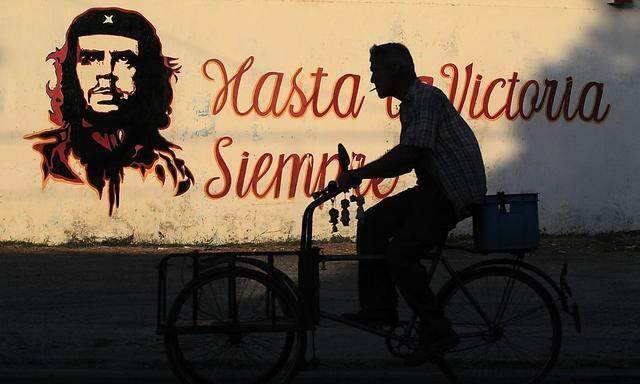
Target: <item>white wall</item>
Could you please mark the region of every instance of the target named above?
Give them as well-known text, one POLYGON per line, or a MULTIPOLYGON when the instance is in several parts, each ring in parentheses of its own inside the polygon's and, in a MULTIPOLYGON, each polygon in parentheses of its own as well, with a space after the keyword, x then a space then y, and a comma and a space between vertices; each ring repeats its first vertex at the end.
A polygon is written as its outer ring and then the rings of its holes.
MULTIPOLYGON (((559 81, 553 111, 558 109, 569 75, 573 82, 568 110, 572 112, 589 82, 599 83, 585 95, 584 114, 590 116, 598 86, 602 89, 599 116, 611 108, 602 122, 547 118, 544 109, 529 118, 471 118, 469 110, 473 79, 462 112, 479 139, 487 170, 489 191, 540 192, 541 229, 547 233, 588 232, 637 229, 640 225, 640 167, 638 123, 640 52, 640 13, 637 2, 630 9, 616 9, 599 0, 533 1, 435 1, 354 2, 190 1, 164 5, 154 1, 100 2, 95 6, 112 5, 137 10, 155 25, 166 55, 179 58, 182 68, 175 90, 171 125, 162 135, 184 148, 178 153, 195 174, 196 186, 182 196, 174 197, 169 183, 162 188, 152 174, 143 181, 137 172, 126 168, 119 209, 109 218, 106 201, 85 185, 73 185, 51 180, 41 189, 40 156, 22 136, 53 127, 47 116, 50 101, 43 88, 48 80, 56 81, 51 62, 44 62, 47 54, 64 43, 65 31, 73 18, 94 4, 90 2, 9 2, 0 17, 3 35, 0 41, 0 160, 0 240, 56 244, 72 240, 130 237, 139 242, 172 243, 288 240, 299 235, 300 216, 309 199, 303 195, 302 176, 294 199, 287 199, 288 183, 283 183, 281 197, 235 197, 235 184, 223 198, 211 199, 205 194, 205 182, 222 173, 213 156, 214 143, 223 136, 234 140, 222 153, 235 182, 243 151, 248 151, 251 170, 260 154, 313 154, 317 162, 323 153, 334 153, 338 141, 371 160, 397 143, 400 125, 385 114, 385 102, 370 94, 368 50, 372 44, 398 40, 411 49, 418 74, 434 77, 434 84, 449 95, 453 80, 442 75, 441 68, 451 62, 460 72, 455 104, 460 102, 466 67, 473 62, 473 76, 482 75, 479 95, 484 95, 491 80, 519 75, 513 93, 517 96, 527 80, 534 80, 544 88, 545 79, 559 81), (280 103, 284 102, 293 73, 300 67, 299 86, 310 94, 314 82, 310 74, 320 67, 327 73, 319 93, 320 106, 326 105, 336 80, 345 73, 361 76, 357 98, 365 97, 358 117, 338 118, 333 112, 318 118, 309 110, 303 117, 236 115, 228 102, 217 115, 211 115, 211 103, 220 89, 220 82, 205 79, 202 68, 207 59, 219 59, 231 74, 250 55, 256 60, 243 78, 238 99, 241 106, 249 106, 253 86, 262 74, 273 71, 284 73, 280 103)), ((509 90, 498 85, 490 96, 489 112, 493 114, 505 103, 509 90)), ((318 237, 331 236, 326 209, 315 218, 318 237)), ((346 109, 352 83, 346 81, 339 104, 346 109)), ((415 182, 414 176, 403 176, 394 191, 399 191, 415 182)), ((219 80, 220 73, 210 64, 206 72, 219 80)), ((354 225, 339 232, 346 237, 354 235, 354 225)), ((268 172, 258 189, 264 188, 272 174, 268 172)), ((260 105, 268 105, 269 95, 262 95, 260 105)), ((367 207, 377 201, 368 193, 367 207)))

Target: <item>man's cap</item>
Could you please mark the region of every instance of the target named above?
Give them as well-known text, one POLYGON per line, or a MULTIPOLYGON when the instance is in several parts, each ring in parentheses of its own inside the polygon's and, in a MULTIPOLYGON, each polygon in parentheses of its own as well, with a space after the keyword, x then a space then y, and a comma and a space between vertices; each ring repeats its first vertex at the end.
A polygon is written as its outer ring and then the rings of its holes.
POLYGON ((142 43, 147 42, 151 43, 151 40, 157 40, 155 29, 147 19, 137 12, 113 7, 107 8, 92 8, 86 11, 75 18, 71 24, 67 33, 67 40, 81 36, 104 34, 122 36, 135 39, 142 43))

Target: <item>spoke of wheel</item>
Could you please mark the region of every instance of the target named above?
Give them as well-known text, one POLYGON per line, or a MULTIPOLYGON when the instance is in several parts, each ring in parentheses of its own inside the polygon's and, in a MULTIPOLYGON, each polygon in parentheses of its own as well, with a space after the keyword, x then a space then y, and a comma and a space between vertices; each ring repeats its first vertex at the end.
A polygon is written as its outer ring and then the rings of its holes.
POLYGON ((263 343, 259 341, 256 339, 252 339, 251 341, 255 346, 256 347, 261 349, 269 354, 272 354, 274 350, 273 348, 270 348, 263 343))
MULTIPOLYGON (((537 294, 531 294, 532 292, 528 289, 529 290, 525 290, 529 293, 528 295, 523 293, 522 293, 518 295, 514 295, 515 297, 520 298, 514 305, 513 307, 517 308, 518 307, 528 307, 530 302, 531 302, 532 298, 537 298, 537 294), (527 299, 525 303, 524 301, 525 296, 527 299)), ((525 284, 523 288, 530 288, 526 285, 525 284)))
MULTIPOLYGON (((212 281, 211 284, 208 284, 209 290, 211 292, 216 308, 220 314, 221 316, 225 313, 221 308, 217 299, 217 296, 212 286, 215 282, 216 281, 212 281)), ((217 316, 213 316, 217 318, 216 319, 222 322, 223 322, 222 318, 218 318, 217 316)))
MULTIPOLYGON (((271 361, 266 359, 266 358, 259 354, 255 351, 247 349, 246 352, 251 354, 256 357, 263 362, 265 362, 269 363, 271 361)), ((264 347, 262 347, 258 346, 261 348, 264 350, 264 347)), ((267 352, 269 352, 268 350, 267 352)))
POLYGON ((220 369, 226 365, 221 364, 222 357, 226 355, 226 351, 220 355, 218 359, 213 359, 212 357, 212 363, 214 362, 218 363, 210 367, 207 365, 206 371, 211 372, 212 376, 216 376, 220 369))
POLYGON ((238 297, 242 297, 244 292, 246 288, 249 283, 247 282, 251 281, 251 279, 243 278, 241 279, 237 279, 236 282, 238 286, 239 289, 236 290, 236 292, 240 292, 238 294, 238 297), (237 280, 242 280, 240 281, 237 280))
MULTIPOLYGON (((212 342, 202 338, 197 340, 195 339, 188 340, 188 344, 198 346, 207 345, 212 343, 212 342)), ((216 342, 213 344, 219 345, 222 343, 223 346, 224 344, 224 342, 216 342)), ((187 339, 183 342, 187 343, 187 339)))
MULTIPOLYGON (((460 290, 458 290, 459 296, 462 296, 463 300, 457 299, 462 302, 454 306, 459 307, 457 313, 453 314, 455 319, 457 316, 459 319, 461 314, 459 309, 474 308, 469 300, 464 293, 460 290)), ((461 326, 468 325, 473 326, 479 331, 484 331, 483 326, 487 326, 484 323, 479 325, 471 319, 467 320, 470 315, 465 313, 464 318, 465 322, 461 323, 462 322, 454 322, 454 325, 461 326)), ((475 314, 479 316, 481 314, 477 313, 475 314)), ((471 314, 476 313, 472 311, 471 314)))
POLYGON ((498 323, 502 316, 505 308, 506 308, 510 299, 511 293, 516 279, 510 276, 509 276, 505 287, 503 291, 499 306, 494 319, 493 324, 498 323))
MULTIPOLYGON (((214 313, 215 309, 212 307, 212 311, 210 312, 203 309, 204 308, 203 301, 205 301, 204 298, 207 298, 206 302, 210 304, 211 305, 212 304, 211 299, 208 299, 208 295, 204 295, 204 289, 201 289, 202 293, 199 297, 199 306, 198 311, 207 315, 211 316, 216 320, 220 322, 224 322, 225 321, 214 313)), ((214 292, 213 295, 213 299, 216 307, 219 313, 223 312, 222 311, 218 303, 214 292)), ((209 284, 209 290, 212 290, 211 286, 209 284)))
MULTIPOLYGON (((511 305, 503 314, 501 323, 503 324, 508 323, 515 324, 519 318, 523 319, 536 311, 537 308, 546 309, 546 303, 539 304, 540 297, 534 292, 527 290, 527 292, 521 292, 518 296, 514 293, 511 297, 516 297, 527 298, 527 300, 521 300, 516 304, 511 305)), ((530 319, 533 325, 534 323, 535 314, 534 317, 530 319)), ((542 314, 546 313, 542 310, 542 314)))
POLYGON ((251 313, 255 318, 263 319, 265 320, 268 319, 261 314, 263 313, 262 309, 265 305, 267 299, 268 301, 268 296, 266 292, 264 292, 259 298, 255 300, 255 301, 252 305, 250 314, 251 313))
POLYGON ((258 378, 260 376, 258 375, 257 375, 255 370, 253 366, 255 365, 256 360, 248 355, 247 351, 243 348, 241 348, 241 350, 245 357, 246 357, 249 369, 251 372, 254 378, 258 378))
POLYGON ((485 350, 483 354, 483 360, 480 364, 481 367, 486 369, 482 369, 483 373, 484 372, 483 376, 488 376, 488 369, 485 368, 491 368, 491 363, 489 351, 492 350, 492 347, 495 347, 495 343, 490 343, 485 350))
POLYGON ((522 319, 536 312, 541 309, 546 309, 546 305, 542 304, 532 308, 520 314, 516 315, 513 316, 508 319, 504 320, 500 323, 502 326, 507 325, 522 319))
POLYGON ((490 319, 482 305, 482 303, 478 302, 477 298, 473 296, 473 290, 465 287, 467 291, 468 295, 460 288, 458 288, 458 292, 463 298, 460 304, 462 308, 469 308, 473 314, 475 314, 481 318, 485 326, 488 326, 487 322, 490 322, 490 319), (474 305, 473 301, 477 302, 478 308, 474 305))
POLYGON ((483 324, 480 324, 473 322, 466 323, 460 322, 452 322, 452 324, 461 327, 472 327, 480 329, 481 328, 486 325, 483 324))
POLYGON ((524 363, 534 368, 536 368, 535 364, 533 362, 529 361, 530 358, 528 354, 524 351, 515 346, 508 338, 503 335, 502 339, 505 340, 506 344, 520 357, 521 361, 526 362, 524 363))
MULTIPOLYGON (((488 281, 488 277, 485 277, 485 283, 484 290, 486 297, 486 303, 489 303, 489 295, 488 290, 489 284, 487 283, 488 281)), ((491 313, 489 312, 491 312, 489 308, 488 309, 488 304, 484 304, 483 306, 483 303, 479 302, 480 305, 485 307, 485 309, 490 316, 491 313)), ((481 295, 479 291, 478 294, 479 297, 481 295)))
POLYGON ((496 343, 496 347, 499 352, 504 359, 505 357, 505 360, 508 360, 508 356, 505 354, 500 346, 500 343, 496 343))
POLYGON ((266 348, 269 348, 269 346, 272 346, 276 348, 277 350, 278 346, 273 342, 268 340, 260 339, 255 338, 257 337, 253 337, 254 342, 255 342, 261 345, 266 348))
POLYGON ((550 340, 553 338, 550 336, 544 336, 542 335, 529 333, 521 331, 517 331, 509 330, 509 335, 512 336, 523 336, 529 338, 534 338, 541 339, 550 340))
POLYGON ((260 376, 262 376, 266 375, 269 371, 275 364, 277 361, 268 360, 266 359, 255 351, 247 349, 246 352, 247 353, 256 357, 260 360, 260 361, 266 363, 264 364, 266 371, 260 376))
MULTIPOLYGON (((236 373, 234 369, 231 370, 231 375, 232 381, 230 382, 234 383, 236 382, 235 377, 236 377, 236 373)), ((233 357, 234 355, 233 361, 234 361, 238 360, 234 357, 237 355, 237 349, 234 349, 233 357)))
POLYGON ((225 363, 226 364, 222 365, 221 364, 222 372, 224 372, 224 376, 222 377, 227 377, 227 375, 231 375, 233 378, 233 369, 232 364, 234 360, 234 352, 232 348, 228 348, 225 354, 226 358, 225 363))
POLYGON ((263 338, 258 338, 258 336, 249 336, 253 342, 257 343, 266 348, 275 345, 272 341, 261 339, 263 338))
POLYGON ((485 358, 488 354, 488 352, 490 348, 493 343, 488 343, 486 347, 483 352, 483 356, 485 356, 485 358))
MULTIPOLYGON (((254 344, 270 354, 273 354, 274 350, 276 350, 279 348, 269 348, 269 346, 268 341, 261 339, 259 339, 255 336, 251 336, 250 341, 254 344)), ((272 345, 274 345, 274 343, 269 343, 272 345)))
MULTIPOLYGON (((239 303, 238 308, 239 313, 242 313, 240 309, 244 307, 243 302, 246 303, 251 303, 251 299, 252 299, 254 294, 258 287, 258 286, 262 286, 260 283, 256 282, 256 283, 251 291, 251 292, 245 302, 244 300, 239 303)), ((249 313, 253 314, 255 310, 256 306, 256 305, 251 306, 252 310, 252 311, 248 313, 249 315, 249 313)), ((244 305, 248 305, 250 304, 246 304, 244 305)), ((260 302, 262 301, 261 299, 260 302)))
POLYGON ((488 308, 490 309, 493 320, 493 325, 495 325, 495 320, 498 316, 500 309, 500 302, 495 302, 495 299, 500 296, 498 295, 500 291, 499 287, 502 282, 495 279, 498 276, 487 276, 487 280, 492 287, 491 292, 491 296, 487 300, 487 304, 492 308, 488 308))
MULTIPOLYGON (((218 376, 214 374, 217 374, 221 369, 222 368, 227 367, 230 360, 229 355, 228 357, 229 351, 228 349, 224 349, 219 359, 221 363, 224 359, 224 364, 221 364, 217 365, 213 371, 213 367, 205 366, 205 370, 209 372, 211 372, 212 376, 218 376)), ((222 370, 222 377, 224 378, 226 375, 226 370, 222 370)))
MULTIPOLYGON (((199 353, 195 355, 191 354, 190 353, 190 358, 196 360, 200 358, 201 357, 206 356, 210 354, 214 354, 212 352, 206 349, 204 349, 204 352, 199 353)), ((223 344, 219 346, 213 351, 217 352, 222 348, 226 346, 223 344)))

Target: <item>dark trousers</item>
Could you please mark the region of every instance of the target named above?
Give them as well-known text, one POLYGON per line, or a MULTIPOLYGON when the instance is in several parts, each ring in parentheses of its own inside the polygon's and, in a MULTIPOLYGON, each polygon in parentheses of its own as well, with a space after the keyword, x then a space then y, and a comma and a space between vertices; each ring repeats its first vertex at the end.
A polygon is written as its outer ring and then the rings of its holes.
POLYGON ((364 260, 359 262, 359 296, 361 307, 365 309, 381 310, 397 308, 398 298, 395 286, 408 304, 418 315, 423 323, 430 328, 441 328, 449 324, 438 307, 435 295, 428 285, 426 269, 418 259, 431 246, 437 245, 439 241, 457 222, 452 206, 446 197, 435 187, 416 186, 390 197, 384 199, 366 211, 364 219, 358 220, 357 237, 357 253, 364 255, 385 255, 387 260, 381 261, 364 260), (418 242, 421 246, 415 247, 418 242))

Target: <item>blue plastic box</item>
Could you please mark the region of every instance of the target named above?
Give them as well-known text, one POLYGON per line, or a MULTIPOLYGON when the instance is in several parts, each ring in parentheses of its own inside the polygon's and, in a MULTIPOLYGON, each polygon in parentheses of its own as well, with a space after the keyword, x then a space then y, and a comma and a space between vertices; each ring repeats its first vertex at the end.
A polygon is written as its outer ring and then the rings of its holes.
POLYGON ((473 217, 473 228, 474 246, 477 251, 484 252, 511 251, 526 251, 536 249, 539 244, 538 197, 538 193, 514 194, 505 194, 500 192, 496 195, 486 195, 484 204, 478 208, 473 217))

